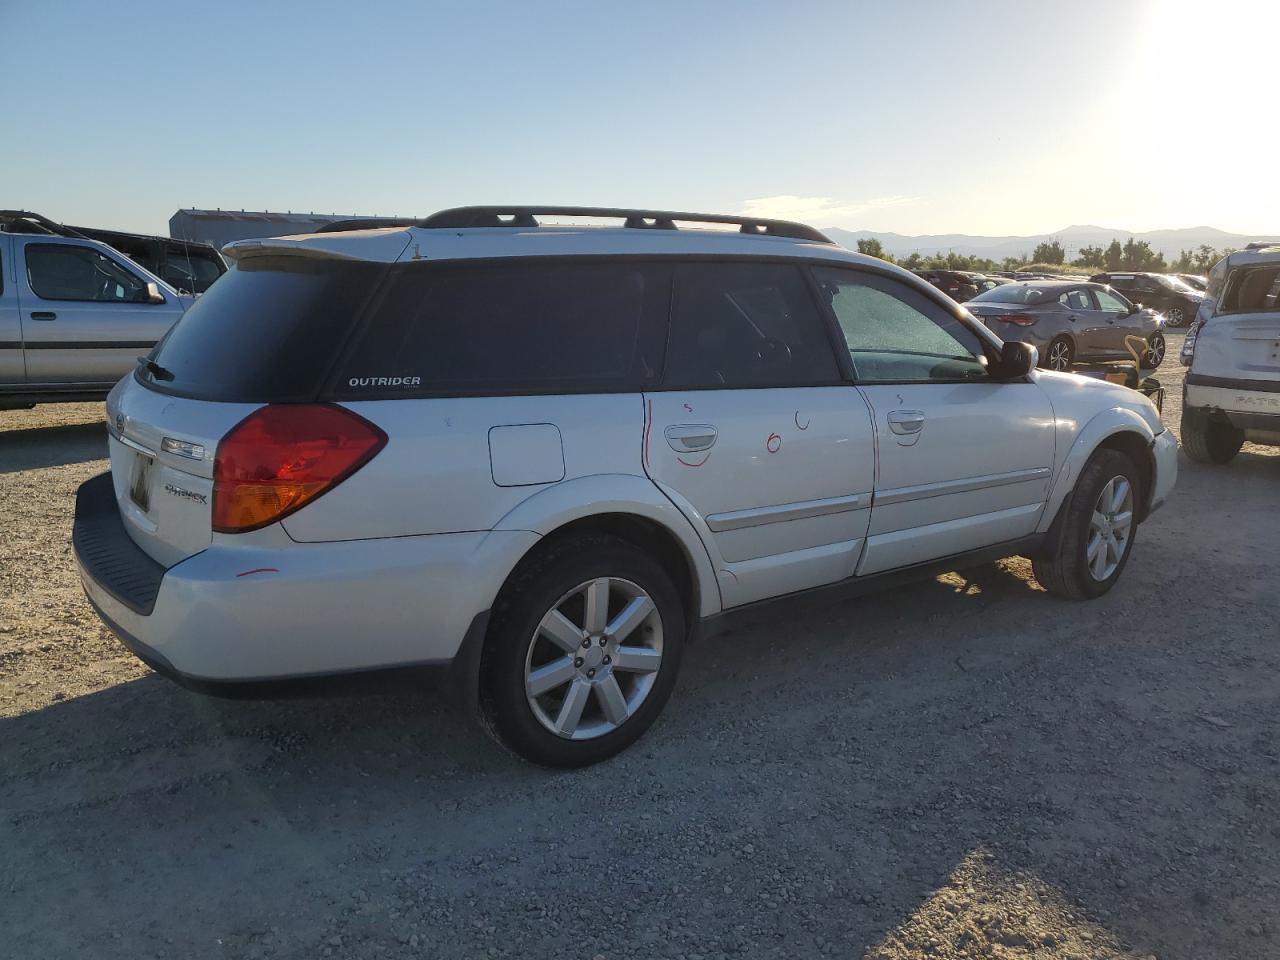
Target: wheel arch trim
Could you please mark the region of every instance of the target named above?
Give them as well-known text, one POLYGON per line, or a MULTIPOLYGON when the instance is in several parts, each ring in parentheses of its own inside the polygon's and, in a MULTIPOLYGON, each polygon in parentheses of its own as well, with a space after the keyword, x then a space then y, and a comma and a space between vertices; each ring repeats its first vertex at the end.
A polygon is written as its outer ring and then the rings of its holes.
MULTIPOLYGON (((1054 480, 1037 532, 1043 533, 1048 531, 1088 460, 1108 439, 1126 433, 1135 434, 1149 450, 1156 435, 1144 418, 1136 412, 1122 407, 1113 407, 1095 414, 1078 433, 1054 480)), ((1153 486, 1155 479, 1155 462, 1149 465, 1148 487, 1153 486)), ((1143 491, 1144 497, 1149 499, 1151 493, 1150 489, 1143 491)))
POLYGON ((625 474, 597 474, 559 483, 534 493, 508 512, 494 528, 500 530, 527 530, 546 538, 569 524, 598 517, 629 516, 655 524, 675 540, 688 562, 695 592, 694 611, 698 617, 709 617, 721 612, 722 605, 718 582, 705 543, 683 513, 647 478, 625 474))

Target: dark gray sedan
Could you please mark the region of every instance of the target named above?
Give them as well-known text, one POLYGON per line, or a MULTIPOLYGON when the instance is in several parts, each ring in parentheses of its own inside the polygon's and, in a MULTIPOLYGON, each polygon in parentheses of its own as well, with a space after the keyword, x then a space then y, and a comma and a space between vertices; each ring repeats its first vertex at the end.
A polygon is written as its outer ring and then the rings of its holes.
POLYGON ((1158 368, 1165 355, 1164 317, 1133 303, 1109 286, 1081 281, 1056 281, 1034 280, 1006 284, 982 292, 964 306, 1003 340, 1030 342, 1038 348, 1041 367, 1067 371, 1073 363, 1132 359, 1126 347, 1126 336, 1140 337, 1145 345, 1140 365, 1145 369, 1158 368))

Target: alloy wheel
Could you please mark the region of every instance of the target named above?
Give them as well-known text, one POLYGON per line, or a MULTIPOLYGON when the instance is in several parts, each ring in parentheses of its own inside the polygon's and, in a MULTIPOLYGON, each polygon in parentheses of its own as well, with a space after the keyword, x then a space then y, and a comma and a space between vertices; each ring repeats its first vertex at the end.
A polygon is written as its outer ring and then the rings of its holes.
POLYGON ((1086 559, 1090 574, 1098 582, 1105 581, 1115 573, 1124 557, 1133 527, 1133 496, 1131 484, 1125 476, 1117 475, 1104 485, 1095 504, 1090 522, 1086 551, 1086 559))
POLYGON ((1067 371, 1071 364, 1071 353, 1069 344, 1065 341, 1057 341, 1049 347, 1048 362, 1049 368, 1056 371, 1067 371))
POLYGON ((586 581, 563 595, 541 619, 528 647, 525 666, 525 688, 528 704, 539 723, 560 737, 577 740, 593 739, 612 732, 634 714, 652 691, 662 660, 663 634, 661 617, 652 598, 636 583, 621 578, 603 577, 586 581))
POLYGON ((1159 366, 1165 356, 1166 344, 1164 337, 1158 333, 1153 335, 1148 341, 1147 349, 1142 356, 1145 366, 1153 369, 1159 366))
POLYGON ((1165 312, 1166 320, 1169 325, 1173 327, 1180 327, 1184 324, 1185 318, 1184 311, 1178 307, 1172 307, 1165 312))

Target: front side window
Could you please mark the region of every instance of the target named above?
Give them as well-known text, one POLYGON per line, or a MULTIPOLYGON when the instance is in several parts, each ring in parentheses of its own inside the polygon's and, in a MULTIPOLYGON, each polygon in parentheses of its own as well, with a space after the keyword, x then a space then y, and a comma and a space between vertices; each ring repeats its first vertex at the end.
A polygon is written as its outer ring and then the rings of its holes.
POLYGON ((1102 289, 1098 289, 1093 292, 1097 298, 1099 305, 1098 309, 1104 312, 1111 312, 1122 313, 1129 311, 1129 304, 1124 301, 1117 295, 1109 291, 1102 289))
POLYGON ((798 266, 769 263, 696 263, 677 266, 663 387, 701 389, 821 385, 839 382, 840 374, 826 325, 798 266))
POLYGON ((89 247, 62 244, 28 243, 25 250, 29 286, 36 295, 47 300, 130 303, 146 302, 148 298, 145 282, 110 258, 89 247))
POLYGON ((835 268, 815 268, 814 273, 833 310, 848 346, 859 383, 895 382, 949 382, 987 379, 987 359, 980 338, 957 318, 920 293, 892 279, 835 268))

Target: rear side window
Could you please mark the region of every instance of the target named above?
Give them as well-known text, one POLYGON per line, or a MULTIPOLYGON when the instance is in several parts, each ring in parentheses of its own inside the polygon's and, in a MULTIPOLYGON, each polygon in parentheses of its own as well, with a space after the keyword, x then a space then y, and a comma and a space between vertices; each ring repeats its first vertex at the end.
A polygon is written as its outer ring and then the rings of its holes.
POLYGON ((674 302, 671 317, 663 387, 701 389, 823 385, 839 382, 839 372, 827 328, 802 273, 797 266, 767 263, 695 263, 676 266, 674 302))
POLYGON ((1272 265, 1239 270, 1231 277, 1219 313, 1250 312, 1267 312, 1280 310, 1280 267, 1272 265))
POLYGON ((408 264, 391 269, 386 287, 331 382, 330 394, 346 399, 410 396, 614 392, 637 391, 654 382, 659 373, 670 292, 670 266, 643 262, 537 261, 508 260, 491 264, 408 264))
POLYGON ((282 402, 314 399, 357 318, 386 270, 386 265, 292 256, 268 256, 246 259, 235 266, 192 305, 157 347, 154 360, 173 375, 173 380, 158 380, 146 373, 145 380, 157 389, 202 399, 251 402, 282 402))

